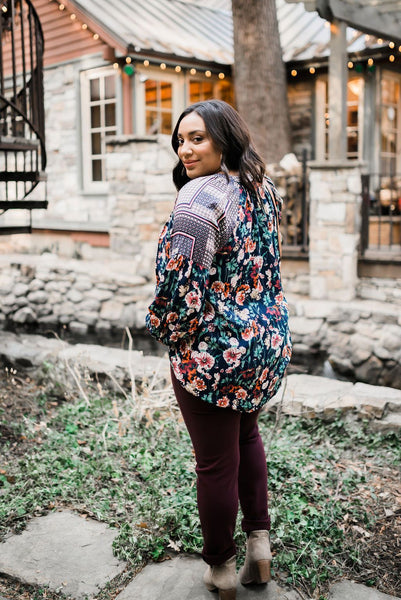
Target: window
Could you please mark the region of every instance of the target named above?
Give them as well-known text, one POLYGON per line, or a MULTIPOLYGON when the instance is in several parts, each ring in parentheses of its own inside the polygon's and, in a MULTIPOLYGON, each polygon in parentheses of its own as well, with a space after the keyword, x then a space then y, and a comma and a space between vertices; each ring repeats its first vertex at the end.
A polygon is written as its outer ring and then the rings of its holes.
POLYGON ((136 102, 135 107, 135 120, 134 129, 136 134, 143 135, 170 134, 180 113, 184 108, 184 89, 183 76, 169 69, 162 70, 149 67, 145 68, 138 65, 136 68, 134 97, 136 102))
POLYGON ((401 104, 401 76, 397 74, 384 71, 381 83, 381 165, 381 174, 390 176, 401 173, 401 104))
POLYGON ((144 82, 145 88, 145 103, 146 135, 161 133, 166 134, 171 134, 173 125, 173 101, 172 96, 173 90, 173 86, 171 82, 160 80, 149 79, 144 82))
POLYGON ((108 68, 101 69, 88 71, 82 74, 82 129, 83 151, 83 172, 84 188, 90 191, 106 191, 106 167, 105 163, 106 155, 106 137, 117 134, 119 130, 117 103, 118 93, 118 82, 116 70, 108 68))
MULTIPOLYGON (((360 158, 362 151, 362 112, 363 90, 364 82, 362 77, 353 77, 348 80, 347 89, 347 152, 346 158, 350 159, 356 159, 360 158)), ((317 81, 316 93, 317 97, 316 108, 317 125, 316 130, 317 137, 316 142, 316 157, 319 159, 328 159, 329 137, 329 109, 328 86, 327 79, 321 79, 317 81)))
POLYGON ((234 92, 232 83, 227 80, 220 80, 216 81, 210 80, 197 80, 191 79, 189 83, 189 102, 192 103, 207 100, 214 98, 223 100, 232 105, 234 105, 234 92))

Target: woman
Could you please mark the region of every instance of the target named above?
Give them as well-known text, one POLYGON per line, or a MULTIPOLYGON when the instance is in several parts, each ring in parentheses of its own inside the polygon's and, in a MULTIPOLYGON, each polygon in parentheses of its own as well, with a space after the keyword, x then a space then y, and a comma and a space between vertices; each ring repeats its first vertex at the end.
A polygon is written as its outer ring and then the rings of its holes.
POLYGON ((257 424, 259 411, 277 391, 291 355, 287 305, 281 288, 278 224, 281 201, 271 182, 265 177, 264 163, 253 147, 247 127, 237 112, 225 102, 213 100, 190 105, 180 116, 172 136, 172 146, 179 158, 172 175, 178 194, 173 212, 160 237, 156 267, 156 292, 147 317, 147 326, 153 336, 169 347, 173 388, 194 447, 196 460, 198 506, 204 542, 202 555, 208 566, 204 579, 207 589, 218 590, 220 599, 235 600, 236 582, 234 532, 239 502, 243 513, 242 528, 248 535, 246 559, 240 577, 241 583, 266 583, 270 578, 271 555, 269 541, 270 520, 268 512, 266 459, 257 424))

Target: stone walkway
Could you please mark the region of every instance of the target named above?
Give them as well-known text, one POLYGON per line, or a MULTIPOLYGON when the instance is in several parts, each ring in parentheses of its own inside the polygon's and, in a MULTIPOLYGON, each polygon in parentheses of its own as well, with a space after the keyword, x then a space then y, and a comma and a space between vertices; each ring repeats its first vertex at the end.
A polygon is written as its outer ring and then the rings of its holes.
MULTIPOLYGON (((68 596, 76 600, 93 600, 109 581, 124 572, 126 565, 113 556, 112 544, 117 532, 103 524, 68 511, 59 511, 32 519, 21 535, 13 535, 0 545, 0 573, 32 585, 48 586, 51 590, 60 592, 60 598, 68 596)), ((401 390, 366 385, 304 375, 292 375, 287 378, 285 389, 279 393, 271 404, 271 410, 281 410, 285 413, 310 417, 331 418, 337 411, 354 418, 369 418, 374 429, 395 430, 401 428, 401 390)), ((22 366, 33 368, 38 367, 46 360, 62 368, 78 365, 93 374, 100 373, 122 380, 131 377, 150 376, 157 371, 160 385, 167 385, 169 369, 167 360, 153 357, 144 357, 142 353, 85 345, 72 346, 59 340, 49 340, 40 336, 18 336, 12 333, 0 332, 0 358, 18 369, 22 366)), ((214 600, 216 596, 207 591, 201 582, 205 564, 196 556, 178 556, 173 559, 160 563, 147 565, 119 594, 116 600, 214 600)), ((272 581, 268 586, 245 587, 238 585, 237 600, 310 600, 301 597, 295 590, 285 590, 272 581)), ((330 586, 329 600, 390 600, 395 598, 347 580, 330 586)))
MULTIPOLYGON (((95 600, 96 596, 107 583, 125 570, 125 563, 113 557, 112 543, 117 532, 94 520, 85 519, 70 511, 59 511, 32 519, 22 534, 9 537, 0 547, 0 573, 32 585, 47 586, 53 591, 60 592, 60 599, 66 596, 78 600, 95 600)), ((171 560, 147 565, 117 596, 115 600, 215 600, 217 596, 207 591, 202 582, 205 565, 200 558, 193 556, 178 556, 171 560)), ((244 587, 239 584, 237 590, 237 600, 307 600, 295 591, 282 588, 272 581, 267 586, 252 586, 244 587)), ((329 600, 401 600, 347 580, 330 586, 329 600)))

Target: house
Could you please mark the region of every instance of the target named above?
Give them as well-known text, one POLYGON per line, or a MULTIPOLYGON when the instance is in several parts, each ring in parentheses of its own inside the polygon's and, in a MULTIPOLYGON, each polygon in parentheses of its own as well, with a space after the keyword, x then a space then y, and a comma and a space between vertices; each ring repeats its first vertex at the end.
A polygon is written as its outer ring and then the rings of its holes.
MULTIPOLYGON (((188 103, 214 96, 234 103, 232 75, 232 21, 229 0, 110 0, 106 3, 95 0, 30 0, 41 20, 45 40, 44 75, 48 163, 47 167, 49 208, 45 211, 36 211, 33 222, 34 234, 28 245, 35 250, 55 247, 74 252, 77 245, 85 243, 94 248, 108 248, 115 200, 110 193, 106 166, 107 152, 106 141, 111 136, 153 136, 170 134, 174 121, 188 103)), ((331 156, 330 138, 335 139, 344 159, 363 163, 370 177, 367 199, 369 211, 377 218, 376 232, 371 227, 370 238, 375 235, 399 253, 401 246, 399 221, 401 188, 401 2, 386 3, 382 0, 327 0, 300 2, 296 0, 276 0, 284 60, 287 66, 290 115, 294 152, 300 157, 305 149, 310 160, 323 162, 331 156), (342 19, 343 51, 347 53, 346 81, 342 94, 329 86, 330 59, 335 53, 333 43, 333 7, 348 5, 347 12, 336 16, 342 19), (355 23, 357 13, 363 30, 343 24, 355 23), (391 239, 381 226, 386 217, 391 239)))

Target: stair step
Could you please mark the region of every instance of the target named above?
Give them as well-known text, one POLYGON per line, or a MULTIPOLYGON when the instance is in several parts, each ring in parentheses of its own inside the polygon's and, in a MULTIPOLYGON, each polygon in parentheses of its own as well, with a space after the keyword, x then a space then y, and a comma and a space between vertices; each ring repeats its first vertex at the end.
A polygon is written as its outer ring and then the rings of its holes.
POLYGON ((0 210, 21 209, 25 209, 29 210, 34 209, 46 209, 48 205, 48 200, 11 200, 9 201, 0 201, 0 210))
POLYGON ((0 172, 0 182, 29 182, 46 181, 48 176, 43 172, 33 171, 7 171, 5 172, 0 172))
POLYGON ((0 136, 0 150, 5 151, 36 151, 40 146, 39 140, 35 139, 27 139, 18 137, 6 136, 0 136))
POLYGON ((15 234, 20 233, 29 233, 33 232, 31 226, 27 225, 28 226, 10 226, 0 227, 0 236, 3 235, 15 234))

